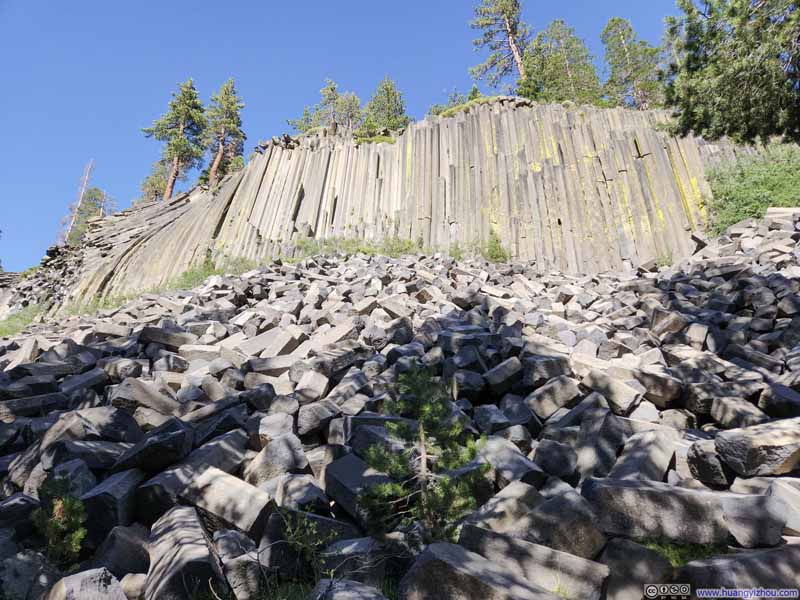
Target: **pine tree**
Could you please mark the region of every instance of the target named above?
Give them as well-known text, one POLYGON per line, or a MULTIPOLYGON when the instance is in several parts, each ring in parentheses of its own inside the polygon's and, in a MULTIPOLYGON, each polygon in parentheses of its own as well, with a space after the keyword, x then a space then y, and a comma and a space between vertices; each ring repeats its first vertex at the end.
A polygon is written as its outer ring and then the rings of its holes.
POLYGON ((472 101, 477 99, 481 97, 482 95, 477 85, 478 84, 473 84, 473 85, 467 97, 467 101, 472 101))
POLYGON ((424 541, 450 540, 459 520, 475 509, 475 489, 482 481, 484 470, 479 468, 456 477, 452 473, 476 458, 477 448, 472 440, 462 444, 466 423, 458 417, 458 411, 448 397, 446 386, 431 372, 417 365, 398 377, 397 398, 384 401, 384 412, 403 419, 387 423, 386 430, 394 437, 404 443, 405 450, 396 454, 384 444, 375 444, 366 452, 366 462, 374 469, 390 476, 393 481, 369 487, 362 502, 374 532, 385 532, 399 524, 418 523, 422 528, 424 541))
POLYGON ((705 0, 700 8, 691 0, 677 0, 682 15, 667 19, 666 46, 670 63, 667 73, 667 103, 676 109, 677 122, 676 130, 681 133, 693 132, 711 139, 727 135, 736 141, 746 142, 780 136, 796 141, 800 139, 800 8, 795 0, 705 0))
POLYGON ((166 200, 171 199, 176 181, 189 170, 200 165, 204 151, 203 137, 206 121, 203 105, 191 78, 181 84, 177 93, 173 93, 173 97, 169 104, 167 113, 154 122, 152 127, 142 129, 147 137, 152 137, 165 143, 161 158, 169 164, 169 170, 162 198, 166 200))
POLYGON ((83 238, 88 227, 88 221, 92 219, 105 216, 113 211, 114 201, 101 189, 97 187, 92 187, 85 190, 80 206, 72 206, 70 214, 65 220, 65 225, 71 224, 70 230, 64 232, 64 240, 68 245, 75 246, 79 244, 83 238))
POLYGON ((377 132, 385 129, 394 130, 402 129, 410 123, 410 118, 406 113, 405 101, 395 82, 387 75, 379 83, 373 96, 367 104, 364 111, 365 117, 360 135, 373 135, 377 132))
POLYGON ((626 19, 615 17, 610 19, 603 31, 601 38, 605 48, 605 58, 609 74, 605 87, 606 95, 613 104, 645 110, 663 105, 663 86, 659 78, 659 66, 661 58, 661 50, 637 38, 632 26, 626 19))
POLYGON ((430 106, 427 114, 431 116, 439 116, 448 109, 465 104, 468 100, 467 96, 454 89, 448 96, 446 103, 437 103, 430 106))
MULTIPOLYGON (((169 164, 163 159, 153 163, 150 174, 144 179, 140 186, 141 197, 134 201, 134 205, 140 203, 157 201, 162 198, 169 174, 169 164)), ((186 174, 180 174, 177 180, 178 182, 186 180, 186 174)))
POLYGON ((542 102, 557 102, 570 101, 580 104, 599 104, 602 100, 601 85, 591 56, 583 40, 576 36, 573 28, 569 27, 563 20, 555 20, 543 31, 539 33, 529 47, 526 57, 529 75, 521 81, 517 91, 519 95, 542 102))
POLYGON ((230 171, 234 165, 234 161, 238 158, 237 164, 242 164, 244 143, 246 136, 242 130, 240 110, 245 106, 235 91, 234 80, 231 78, 223 84, 218 93, 212 96, 210 106, 207 112, 206 145, 214 156, 208 171, 207 178, 209 187, 214 188, 218 180, 230 171))
POLYGON ((313 107, 305 107, 303 114, 299 119, 288 120, 288 124, 297 131, 304 132, 320 127, 331 128, 341 127, 348 131, 353 131, 359 128, 363 121, 363 113, 360 99, 354 92, 339 92, 339 86, 334 80, 327 79, 324 86, 320 91, 321 101, 313 107))
POLYGON ((483 0, 474 10, 474 19, 470 24, 473 29, 481 31, 481 36, 473 41, 476 50, 488 48, 491 53, 485 62, 472 68, 470 72, 475 79, 487 78, 488 82, 492 87, 496 87, 516 69, 520 80, 526 78, 527 68, 524 59, 530 35, 529 28, 521 19, 521 4, 519 0, 483 0))

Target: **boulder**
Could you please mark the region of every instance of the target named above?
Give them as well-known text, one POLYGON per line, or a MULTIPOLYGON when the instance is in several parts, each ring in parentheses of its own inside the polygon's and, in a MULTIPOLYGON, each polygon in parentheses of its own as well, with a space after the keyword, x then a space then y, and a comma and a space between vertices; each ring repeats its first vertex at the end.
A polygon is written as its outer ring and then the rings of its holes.
POLYGON ((310 471, 309 464, 299 439, 294 434, 286 434, 271 441, 251 460, 244 470, 244 478, 248 483, 257 486, 276 476, 286 473, 305 473, 310 471))
POLYGON ((461 531, 458 544, 470 551, 479 554, 491 562, 521 576, 526 580, 558 596, 577 599, 594 600, 601 600, 605 580, 609 577, 609 568, 602 564, 501 533, 466 523, 461 531))
POLYGON ((150 541, 150 565, 144 587, 144 600, 183 600, 196 594, 206 593, 211 585, 218 592, 226 590, 227 585, 217 559, 209 545, 206 535, 194 507, 176 506, 163 515, 152 527, 150 541))
POLYGON ((768 475, 778 475, 788 473, 800 466, 800 417, 796 418, 774 421, 748 427, 730 430, 719 433, 715 439, 717 452, 723 461, 738 474, 745 477, 768 475))
POLYGON ((245 533, 254 539, 260 539, 272 508, 272 498, 265 492, 254 486, 215 467, 208 467, 191 480, 179 494, 179 498, 185 503, 196 507, 205 515, 227 526, 233 527, 245 533))
POLYGON ((100 544, 114 527, 131 525, 135 517, 135 494, 139 485, 146 477, 145 473, 137 469, 131 469, 113 474, 81 497, 85 507, 87 517, 85 525, 87 532, 86 539, 87 543, 96 545, 100 544))
POLYGON ((606 600, 642 600, 645 584, 657 584, 666 582, 671 578, 673 569, 669 561, 660 554, 635 542, 621 538, 615 538, 610 540, 597 560, 608 567, 610 574, 608 578, 606 592, 606 600))
POLYGON ((308 600, 316 600, 320 599, 331 600, 387 600, 385 596, 376 588, 359 582, 346 579, 321 579, 305 599, 308 600))
POLYGON ((127 450, 120 456, 113 467, 115 471, 137 468, 149 473, 158 472, 179 461, 186 457, 192 449, 194 438, 193 429, 177 418, 171 418, 164 423, 148 432, 143 439, 127 450))
POLYGON ((53 587, 47 595, 47 600, 128 600, 116 577, 105 568, 99 568, 77 573, 60 579, 53 587))
POLYGON ((518 573, 486 560, 483 556, 469 551, 461 546, 444 543, 435 543, 428 546, 419 556, 400 582, 400 596, 406 600, 437 600, 442 598, 442 593, 445 589, 451 597, 466 600, 558 600, 559 597, 520 577, 518 573))
POLYGON ((552 379, 526 397, 525 402, 532 411, 541 419, 547 419, 560 408, 574 405, 580 397, 580 392, 577 381, 564 375, 552 379))

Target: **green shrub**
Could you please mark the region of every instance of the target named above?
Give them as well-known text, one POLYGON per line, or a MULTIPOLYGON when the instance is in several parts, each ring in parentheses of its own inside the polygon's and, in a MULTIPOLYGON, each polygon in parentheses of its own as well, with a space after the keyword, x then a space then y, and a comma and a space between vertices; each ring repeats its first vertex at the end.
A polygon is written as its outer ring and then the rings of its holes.
POLYGON ((504 247, 496 231, 492 230, 488 241, 483 251, 483 257, 492 262, 508 262, 510 259, 510 255, 504 247))
POLYGON ((440 115, 443 118, 448 118, 469 110, 474 107, 484 104, 488 104, 496 101, 500 96, 483 96, 474 99, 462 104, 444 110, 440 115))
POLYGON ((366 144, 376 144, 380 143, 395 144, 396 142, 395 138, 388 136, 383 136, 380 135, 376 136, 356 136, 355 141, 357 145, 366 144))
POLYGON ((399 376, 397 399, 385 399, 384 409, 387 414, 412 419, 386 423, 386 429, 395 438, 404 442, 403 452, 396 452, 382 444, 373 444, 365 454, 365 460, 372 468, 389 476, 393 480, 368 487, 363 498, 363 506, 369 518, 368 523, 372 533, 383 533, 391 530, 395 525, 417 523, 421 526, 423 541, 453 541, 460 520, 476 509, 475 492, 485 473, 479 469, 457 477, 451 477, 449 473, 467 464, 477 456, 477 447, 471 439, 464 444, 464 423, 454 417, 447 387, 427 369, 416 366, 399 376))
POLYGON ((449 256, 458 261, 463 260, 464 256, 464 251, 456 240, 450 247, 448 252, 449 256))
POLYGON ((669 561, 672 566, 677 568, 683 566, 692 561, 705 559, 727 553, 727 548, 724 546, 718 546, 706 544, 683 544, 660 540, 651 540, 643 543, 646 547, 660 554, 669 561))
POLYGON ((32 515, 34 525, 44 538, 46 543, 46 553, 48 560, 63 568, 68 568, 76 562, 82 549, 82 544, 87 532, 83 526, 86 516, 83 502, 69 493, 69 481, 63 479, 47 479, 39 490, 40 506, 32 515))
POLYGON ((656 260, 656 266, 659 268, 670 267, 673 263, 673 257, 671 253, 666 253, 659 256, 656 260))
POLYGON ((762 218, 769 207, 792 207, 800 205, 800 146, 785 144, 775 144, 765 147, 759 154, 744 156, 734 161, 710 169, 708 174, 713 196, 709 201, 710 217, 709 229, 715 234, 722 234, 727 227, 748 218, 762 218))
POLYGON ((16 335, 21 332, 37 318, 41 313, 41 307, 34 305, 24 308, 14 313, 5 319, 0 321, 0 337, 7 337, 16 335))

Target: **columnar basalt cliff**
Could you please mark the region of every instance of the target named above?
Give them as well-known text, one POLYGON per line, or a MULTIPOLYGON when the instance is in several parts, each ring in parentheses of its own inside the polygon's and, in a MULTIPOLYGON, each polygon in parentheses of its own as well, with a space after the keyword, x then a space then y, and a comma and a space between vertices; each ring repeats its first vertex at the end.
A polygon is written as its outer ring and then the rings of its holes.
POLYGON ((289 252, 300 238, 355 238, 374 240, 396 237, 417 241, 421 247, 445 250, 457 242, 462 249, 484 243, 494 231, 515 259, 534 262, 537 272, 595 273, 638 265, 664 257, 679 259, 694 250, 691 233, 703 227, 703 198, 710 194, 704 174, 706 164, 732 152, 732 147, 691 137, 675 138, 665 132, 666 113, 535 104, 514 97, 475 106, 453 117, 428 119, 412 124, 391 143, 357 143, 350 138, 313 135, 288 143, 274 138, 244 170, 228 178, 215 194, 198 188, 173 200, 128 210, 93 224, 80 257, 80 273, 60 301, 78 302, 153 288, 210 258, 217 263, 232 256, 260 260, 289 252))

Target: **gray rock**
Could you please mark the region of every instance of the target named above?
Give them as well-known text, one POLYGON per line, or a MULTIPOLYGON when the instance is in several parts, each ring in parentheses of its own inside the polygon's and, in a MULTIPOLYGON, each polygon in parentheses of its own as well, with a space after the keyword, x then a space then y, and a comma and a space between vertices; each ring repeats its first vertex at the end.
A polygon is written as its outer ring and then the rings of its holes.
POLYGON ((597 520, 590 506, 580 495, 571 491, 548 498, 519 520, 516 528, 508 535, 587 559, 595 557, 606 543, 606 538, 596 525, 597 520))
POLYGON ((36 599, 43 598, 61 576, 57 569, 49 564, 44 556, 40 553, 28 550, 4 559, 0 565, 0 588, 5 598, 11 599, 20 598, 29 598, 36 599))
POLYGON ((257 451, 263 449, 271 441, 285 434, 293 433, 294 421, 290 414, 278 413, 270 415, 265 415, 262 413, 255 413, 248 420, 246 425, 249 437, 249 447, 257 451))
POLYGON ((215 467, 207 467, 194 478, 179 494, 179 498, 185 502, 198 508, 203 515, 208 515, 226 525, 240 530, 254 539, 260 539, 272 508, 272 498, 264 491, 215 467))
POLYGON ((359 582, 346 579, 321 579, 307 597, 307 600, 387 600, 385 596, 376 588, 359 582))
POLYGON ((70 492, 74 497, 79 497, 86 493, 97 485, 97 480, 84 461, 77 459, 58 464, 51 472, 51 477, 56 480, 61 479, 68 482, 70 492))
POLYGON ((783 517, 786 521, 785 532, 794 536, 800 536, 800 485, 793 485, 782 479, 776 478, 769 484, 768 493, 773 497, 779 499, 783 502, 783 506, 777 506, 784 511, 783 517))
POLYGON ((122 579, 126 575, 130 573, 142 573, 147 571, 149 567, 149 530, 140 524, 134 524, 130 526, 118 526, 113 528, 95 553, 95 557, 90 564, 94 568, 105 568, 118 579, 122 579))
POLYGON ((511 425, 509 420, 503 412, 495 405, 490 404, 477 407, 474 413, 474 421, 479 430, 483 433, 488 434, 492 434, 511 425))
POLYGON ((507 359, 485 373, 484 378, 489 388, 494 394, 499 396, 512 388, 517 382, 521 380, 523 368, 520 360, 516 357, 512 357, 507 359))
POLYGON ((224 591, 227 585, 216 558, 213 554, 195 509, 191 507, 178 506, 171 509, 154 524, 151 531, 150 546, 150 566, 144 588, 144 600, 183 600, 188 596, 207 591, 210 584, 215 590, 224 591))
POLYGON ((243 462, 247 437, 243 430, 235 430, 219 437, 196 449, 180 463, 163 471, 140 485, 135 496, 137 520, 143 523, 152 523, 178 502, 178 495, 196 476, 211 465, 229 473, 237 470, 243 462))
POLYGON ((574 405, 580 397, 580 392, 577 381, 563 375, 550 380, 544 385, 527 396, 525 401, 529 408, 541 419, 547 419, 561 407, 568 407, 574 405))
POLYGON ((577 455, 573 449, 569 445, 548 439, 543 439, 537 445, 534 453, 533 460, 539 466, 548 474, 559 478, 569 483, 577 484, 578 475, 577 470, 577 455))
POLYGON ((589 479, 583 484, 582 493, 595 510, 598 528, 610 535, 618 535, 638 540, 653 539, 666 539, 681 543, 704 544, 726 544, 731 536, 742 546, 775 545, 785 522, 778 506, 764 500, 768 496, 747 496, 692 490, 651 481, 589 479))
POLYGON ((366 515, 361 503, 361 497, 365 490, 372 486, 391 481, 386 475, 370 467, 354 454, 347 454, 328 465, 325 472, 325 491, 342 509, 354 519, 362 524, 366 524, 366 515))
POLYGON ((746 400, 734 397, 718 397, 713 399, 711 407, 711 415, 714 420, 725 428, 735 428, 746 427, 759 424, 770 420, 769 416, 752 404, 746 400))
POLYGON ((673 570, 669 561, 658 553, 632 541, 620 538, 614 538, 608 542, 597 561, 608 566, 610 573, 607 584, 606 595, 606 600, 642 600, 645 584, 658 584, 668 581, 672 574, 673 570))
POLYGON ((731 589, 760 587, 767 588, 797 588, 800 569, 800 544, 788 544, 775 549, 742 552, 690 562, 675 573, 675 581, 685 582, 691 585, 693 589, 704 588, 727 588, 731 589))
POLYGON ((142 440, 124 452, 116 462, 113 469, 118 471, 137 468, 149 473, 158 472, 183 459, 191 452, 194 439, 193 429, 177 418, 170 418, 168 421, 147 433, 142 440))
POLYGON ((514 444, 498 436, 490 436, 479 448, 477 457, 479 461, 490 465, 492 478, 498 487, 502 488, 515 481, 522 481, 539 488, 547 478, 547 474, 535 463, 522 454, 514 444))
POLYGON ((287 434, 273 440, 260 451, 247 466, 244 471, 244 477, 247 482, 257 486, 276 476, 286 473, 302 473, 309 472, 309 464, 299 439, 292 434, 287 434))
POLYGON ((630 436, 626 442, 622 453, 607 477, 621 479, 648 479, 662 482, 675 454, 675 436, 668 431, 647 431, 630 436))
POLYGON ((134 521, 135 515, 135 493, 140 483, 147 477, 143 471, 136 469, 131 469, 113 474, 81 497, 87 516, 85 526, 87 530, 86 542, 90 544, 100 544, 114 527, 130 525, 134 521))
POLYGON ((519 521, 545 500, 534 487, 520 481, 516 481, 511 483, 494 495, 481 507, 466 518, 466 523, 500 532, 509 531, 517 527, 519 521))
POLYGON ((693 443, 688 450, 687 457, 688 466, 694 478, 710 486, 719 487, 728 487, 736 476, 731 469, 721 460, 717 453, 714 440, 704 440, 693 443))
POLYGON ((487 560, 482 556, 457 545, 441 543, 436 543, 428 546, 418 557, 400 583, 400 595, 407 600, 431 600, 442 597, 442 591, 446 590, 451 597, 466 600, 558 600, 557 596, 523 579, 515 572, 487 560))
POLYGON ((128 600, 139 600, 143 597, 147 574, 143 573, 130 574, 126 575, 120 580, 120 585, 128 600))
POLYGON ((56 583, 47 595, 47 600, 127 600, 125 594, 116 577, 105 568, 99 568, 81 572, 62 578, 56 583))
POLYGON ((720 432, 715 439, 717 452, 725 463, 737 473, 745 477, 767 475, 777 475, 791 472, 800 465, 800 417, 760 424, 749 427, 720 432))
MULTIPOLYGON (((609 575, 609 569, 604 565, 494 531, 468 524, 462 528, 458 544, 511 572, 520 574, 525 579, 560 597, 593 600, 599 600, 602 596, 604 584, 609 575)), ((642 587, 638 589, 641 597, 642 587)))
POLYGON ((588 388, 600 393, 607 401, 611 409, 615 414, 622 415, 626 415, 630 413, 642 396, 641 392, 624 381, 615 378, 601 371, 595 369, 590 371, 582 380, 581 383, 588 388))

